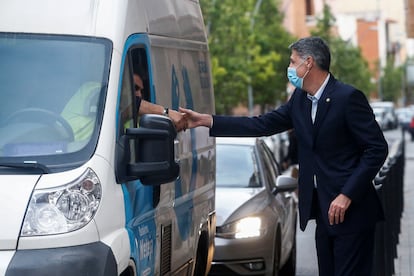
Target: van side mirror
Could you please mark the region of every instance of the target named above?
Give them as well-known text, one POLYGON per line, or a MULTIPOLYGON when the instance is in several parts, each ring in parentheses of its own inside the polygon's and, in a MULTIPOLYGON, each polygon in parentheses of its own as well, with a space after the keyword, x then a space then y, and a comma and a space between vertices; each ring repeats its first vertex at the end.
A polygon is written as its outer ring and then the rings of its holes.
POLYGON ((149 114, 141 116, 139 128, 130 128, 126 129, 126 133, 119 140, 117 146, 117 168, 116 175, 118 183, 140 179, 142 184, 147 185, 158 185, 173 181, 179 176, 179 163, 175 160, 174 141, 177 133, 172 121, 167 117, 159 115, 149 114), (136 153, 135 160, 131 160, 131 142, 135 144, 136 153))

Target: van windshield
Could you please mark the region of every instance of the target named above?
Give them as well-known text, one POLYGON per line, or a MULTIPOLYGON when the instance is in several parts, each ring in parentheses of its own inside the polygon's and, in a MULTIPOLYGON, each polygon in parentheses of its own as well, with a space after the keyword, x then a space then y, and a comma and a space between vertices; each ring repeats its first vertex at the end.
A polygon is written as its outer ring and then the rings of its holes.
POLYGON ((84 37, 24 34, 0 33, 0 162, 6 162, 33 161, 48 165, 81 163, 89 159, 95 148, 102 117, 103 107, 106 91, 112 46, 110 41, 105 39, 84 37))

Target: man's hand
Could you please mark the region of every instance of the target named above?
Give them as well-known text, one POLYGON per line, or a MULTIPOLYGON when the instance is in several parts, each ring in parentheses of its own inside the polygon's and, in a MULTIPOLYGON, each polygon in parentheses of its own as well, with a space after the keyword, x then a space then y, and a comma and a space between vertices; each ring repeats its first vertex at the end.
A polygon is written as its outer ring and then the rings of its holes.
POLYGON ((344 221, 345 215, 346 210, 347 210, 351 203, 351 199, 345 195, 343 194, 339 194, 331 203, 328 212, 328 217, 330 225, 342 223, 344 221))
POLYGON ((202 114, 189 109, 181 108, 180 106, 179 111, 185 114, 187 121, 187 126, 188 128, 192 128, 200 126, 204 126, 210 128, 211 128, 213 120, 212 116, 208 114, 202 114))
MULTIPOLYGON (((139 115, 148 114, 154 114, 163 115, 164 113, 164 107, 158 104, 155 104, 142 99, 141 102, 138 112, 139 115)), ((175 126, 178 132, 179 131, 184 130, 189 127, 187 127, 187 122, 186 115, 183 113, 170 109, 169 109, 168 113, 168 117, 171 119, 175 126)))
POLYGON ((184 131, 188 128, 187 124, 188 125, 186 117, 187 116, 183 113, 173 110, 170 109, 168 113, 169 118, 172 120, 178 132, 179 131, 184 130, 184 131))

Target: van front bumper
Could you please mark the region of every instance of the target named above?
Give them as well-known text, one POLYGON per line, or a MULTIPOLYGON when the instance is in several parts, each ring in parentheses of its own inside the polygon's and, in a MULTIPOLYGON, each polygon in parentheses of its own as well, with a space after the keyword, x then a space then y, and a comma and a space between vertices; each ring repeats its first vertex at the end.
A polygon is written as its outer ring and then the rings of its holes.
POLYGON ((117 266, 114 255, 108 246, 100 242, 89 244, 70 247, 47 249, 22 250, 16 251, 7 268, 5 276, 21 276, 25 275, 36 276, 53 276, 57 275, 62 276, 84 275, 103 276, 110 276, 117 275, 117 266))

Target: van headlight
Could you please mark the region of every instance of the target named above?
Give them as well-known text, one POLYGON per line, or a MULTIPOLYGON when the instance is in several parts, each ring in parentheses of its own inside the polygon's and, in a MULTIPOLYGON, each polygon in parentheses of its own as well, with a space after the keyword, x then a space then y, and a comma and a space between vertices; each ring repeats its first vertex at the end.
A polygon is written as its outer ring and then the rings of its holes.
POLYGON ((217 230, 216 236, 223 238, 232 239, 236 239, 249 238, 258 237, 264 234, 264 228, 262 224, 262 219, 259 217, 247 217, 224 225, 217 230))
POLYGON ((21 236, 26 236, 47 235, 63 233, 73 231, 79 229, 87 224, 94 216, 98 208, 101 198, 101 184, 96 174, 89 168, 82 175, 74 181, 65 185, 49 189, 35 190, 31 198, 27 212, 24 221, 21 236))

